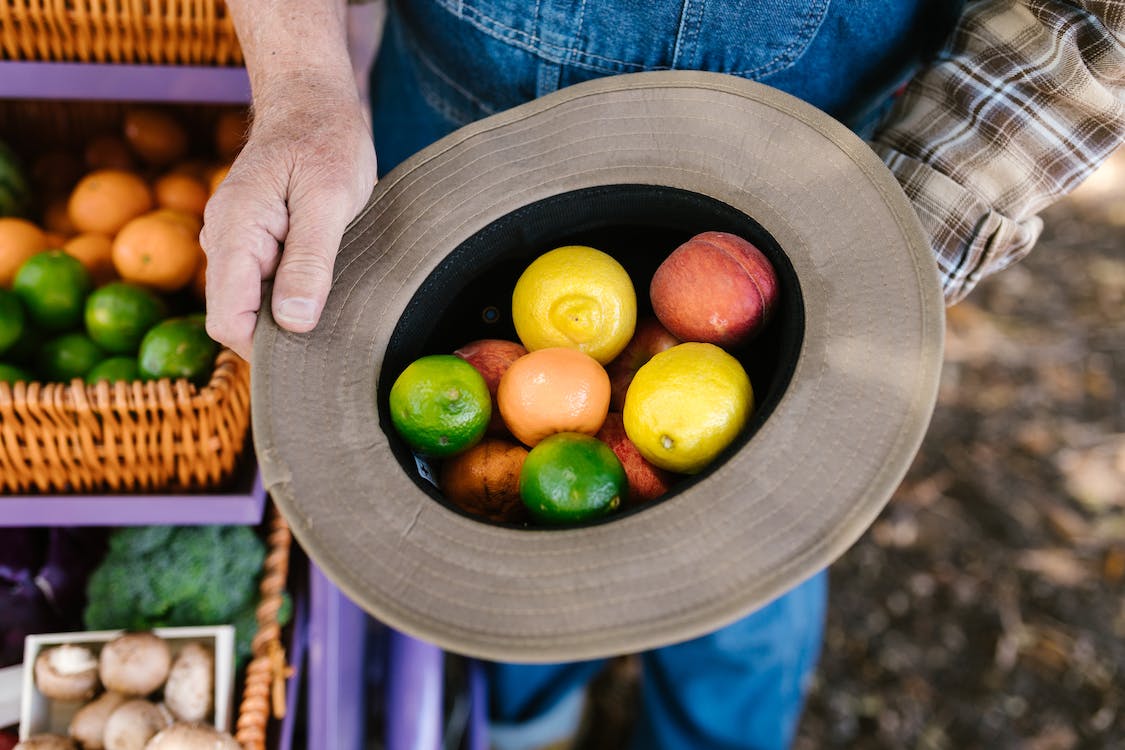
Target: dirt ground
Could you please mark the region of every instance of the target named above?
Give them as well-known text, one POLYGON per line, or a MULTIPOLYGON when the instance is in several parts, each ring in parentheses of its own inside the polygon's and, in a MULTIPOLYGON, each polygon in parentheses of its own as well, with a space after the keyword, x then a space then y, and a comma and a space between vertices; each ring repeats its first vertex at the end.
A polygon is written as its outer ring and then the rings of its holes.
MULTIPOLYGON (((968 298, 948 311, 946 352, 939 401, 924 443, 904 482, 873 527, 831 569, 831 600, 824 653, 794 750, 913 748, 920 750, 1060 750, 1125 748, 1125 154, 1125 149, 1069 198, 1042 214, 1047 228, 1028 259, 983 282, 968 298)), ((622 660, 598 683, 594 731, 583 748, 619 748, 635 702, 636 664, 622 660)))

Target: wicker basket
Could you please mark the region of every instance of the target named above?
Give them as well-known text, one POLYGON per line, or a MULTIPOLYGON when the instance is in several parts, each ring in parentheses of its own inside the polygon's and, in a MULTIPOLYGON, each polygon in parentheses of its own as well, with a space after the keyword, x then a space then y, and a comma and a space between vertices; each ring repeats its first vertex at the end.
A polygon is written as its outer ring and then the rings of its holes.
POLYGON ((257 630, 252 642, 252 658, 246 668, 242 699, 237 713, 235 737, 245 750, 266 750, 270 719, 283 719, 286 711, 286 681, 292 673, 286 659, 278 617, 288 577, 292 535, 284 518, 271 503, 269 507, 267 539, 268 552, 263 565, 259 605, 256 610, 257 630))
POLYGON ((0 492, 143 491, 202 490, 220 486, 233 472, 246 443, 249 422, 249 365, 231 351, 221 351, 209 384, 199 389, 185 380, 86 384, 77 380, 70 383, 0 383, 0 492))
POLYGON ((197 65, 240 65, 242 57, 231 18, 222 0, 0 0, 0 58, 12 60, 61 61, 197 65))

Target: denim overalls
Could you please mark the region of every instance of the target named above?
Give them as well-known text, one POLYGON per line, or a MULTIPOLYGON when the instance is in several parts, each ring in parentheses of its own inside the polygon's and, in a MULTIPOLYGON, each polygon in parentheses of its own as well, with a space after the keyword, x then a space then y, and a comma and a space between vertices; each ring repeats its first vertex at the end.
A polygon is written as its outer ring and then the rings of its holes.
MULTIPOLYGON (((372 78, 373 128, 380 170, 383 174, 412 153, 465 124, 578 82, 609 75, 660 69, 705 69, 747 77, 786 91, 826 111, 862 135, 870 135, 895 89, 946 40, 960 10, 960 0, 471 0, 392 0, 387 29, 372 78)), ((639 750, 781 749, 790 745, 821 644, 827 595, 826 575, 822 572, 746 618, 704 637, 643 654, 643 708, 632 745, 639 750)), ((551 665, 491 665, 489 672, 494 746, 500 749, 543 745, 574 728, 582 707, 582 687, 598 672, 601 661, 551 665)))

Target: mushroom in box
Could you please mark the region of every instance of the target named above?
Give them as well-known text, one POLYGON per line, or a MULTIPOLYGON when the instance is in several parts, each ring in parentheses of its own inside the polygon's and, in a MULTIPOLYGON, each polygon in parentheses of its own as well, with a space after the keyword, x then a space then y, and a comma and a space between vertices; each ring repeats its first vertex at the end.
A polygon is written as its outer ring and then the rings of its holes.
POLYGON ((194 734, 199 735, 205 723, 211 724, 210 733, 221 740, 229 737, 234 661, 234 627, 226 625, 213 627, 164 628, 141 632, 110 631, 28 636, 25 642, 25 662, 36 664, 38 669, 25 671, 20 733, 24 743, 45 741, 51 736, 63 739, 81 750, 144 750, 154 743, 156 747, 167 746, 168 737, 156 742, 164 730, 181 725, 195 727, 194 734), (60 677, 70 677, 70 682, 60 682, 60 677))

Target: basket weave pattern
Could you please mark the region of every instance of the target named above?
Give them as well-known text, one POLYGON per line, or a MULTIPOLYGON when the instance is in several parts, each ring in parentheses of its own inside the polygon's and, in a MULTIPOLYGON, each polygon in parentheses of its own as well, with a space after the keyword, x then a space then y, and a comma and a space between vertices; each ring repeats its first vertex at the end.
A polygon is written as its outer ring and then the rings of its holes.
POLYGON ((197 490, 214 488, 230 476, 243 449, 249 425, 249 365, 230 350, 222 350, 208 385, 198 389, 186 380, 102 383, 90 387, 77 380, 70 383, 0 383, 0 492, 139 491, 197 490))
POLYGON ((240 65, 242 58, 232 20, 222 0, 0 0, 0 57, 11 60, 100 62, 199 65, 240 65))

